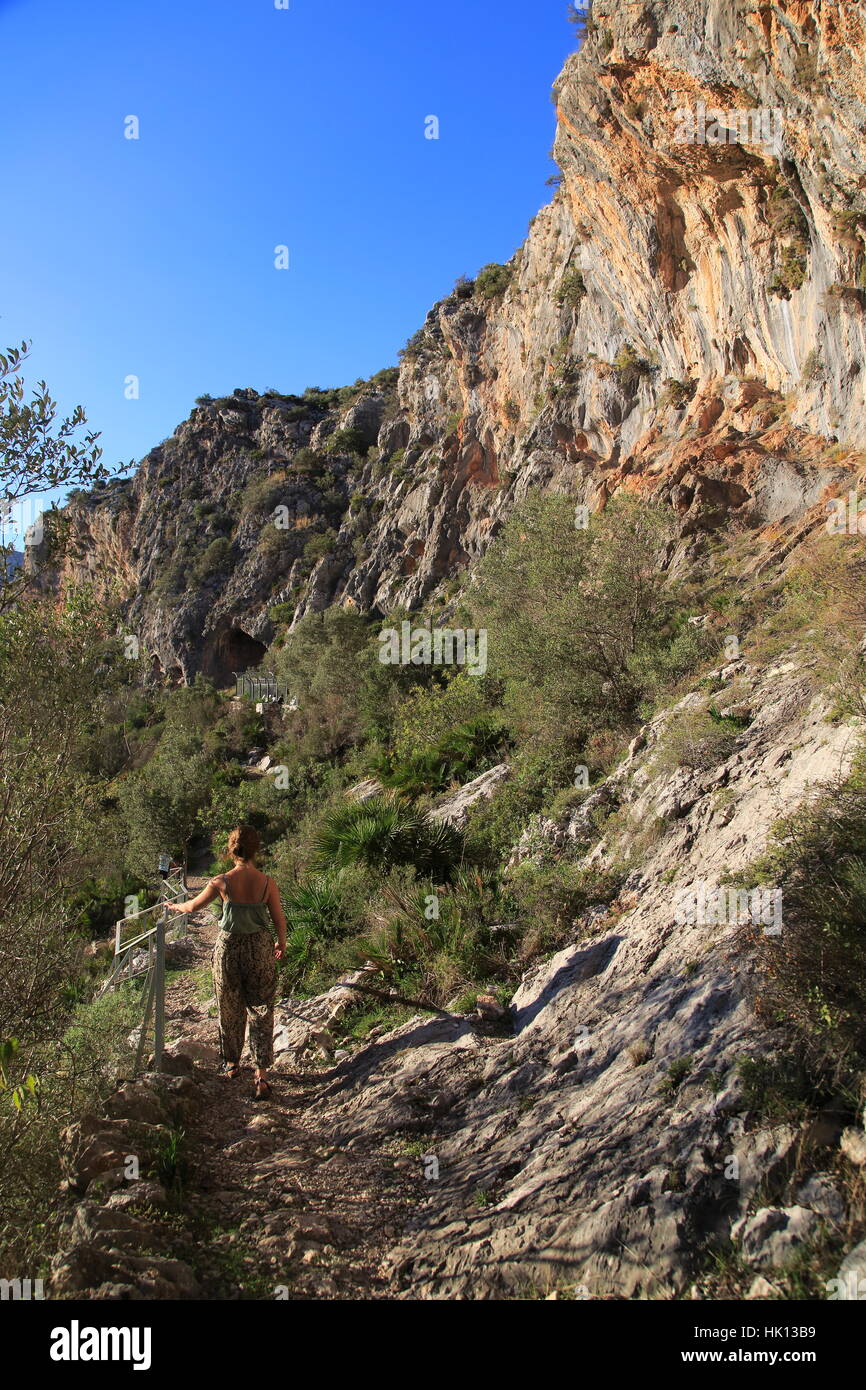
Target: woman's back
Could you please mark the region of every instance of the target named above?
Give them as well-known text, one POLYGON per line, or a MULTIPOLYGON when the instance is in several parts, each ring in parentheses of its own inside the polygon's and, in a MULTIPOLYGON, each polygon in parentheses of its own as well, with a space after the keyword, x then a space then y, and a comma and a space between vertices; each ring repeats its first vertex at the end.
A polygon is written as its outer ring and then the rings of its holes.
POLYGON ((232 901, 238 905, 257 905, 263 902, 271 880, 260 870, 250 865, 244 865, 230 871, 215 881, 219 884, 224 884, 232 901))
POLYGON ((224 895, 223 913, 220 924, 221 930, 232 934, 251 935, 263 930, 272 931, 272 920, 266 902, 270 887, 270 879, 258 869, 244 865, 215 880, 224 895))

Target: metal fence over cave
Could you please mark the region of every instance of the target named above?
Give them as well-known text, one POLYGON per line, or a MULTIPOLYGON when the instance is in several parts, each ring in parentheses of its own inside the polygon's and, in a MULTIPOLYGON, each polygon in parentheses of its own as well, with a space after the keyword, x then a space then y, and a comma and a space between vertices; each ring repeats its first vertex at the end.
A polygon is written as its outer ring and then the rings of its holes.
POLYGON ((277 702, 281 700, 288 701, 288 691, 286 686, 280 682, 274 672, 256 670, 243 673, 233 673, 236 678, 236 697, 249 699, 259 703, 277 702))

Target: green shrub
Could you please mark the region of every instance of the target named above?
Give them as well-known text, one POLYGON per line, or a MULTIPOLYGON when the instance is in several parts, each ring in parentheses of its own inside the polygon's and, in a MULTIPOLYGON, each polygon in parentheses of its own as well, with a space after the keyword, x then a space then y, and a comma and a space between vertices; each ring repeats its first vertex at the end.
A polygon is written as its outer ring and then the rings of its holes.
POLYGON ((483 714, 440 735, 439 741, 401 755, 383 756, 374 767, 383 784, 409 796, 441 791, 452 785, 469 781, 490 765, 501 747, 504 733, 502 722, 493 716, 483 714))
POLYGON ((560 283, 556 296, 557 302, 564 304, 576 310, 587 293, 583 275, 579 269, 565 273, 560 283))
POLYGON ((659 397, 658 403, 660 407, 670 406, 678 410, 684 408, 694 395, 696 383, 690 380, 684 381, 672 378, 666 378, 663 390, 659 397))
POLYGON ((404 358, 413 358, 419 355, 425 348, 429 346, 429 336, 425 325, 409 338, 404 348, 400 350, 399 356, 401 360, 404 358))
POLYGON ((743 726, 742 721, 721 717, 716 710, 691 709, 677 713, 666 728, 654 766, 660 770, 671 770, 682 768, 703 771, 715 768, 732 755, 743 726))
POLYGON ((510 757, 511 774, 492 798, 479 800, 469 810, 465 834, 467 859, 494 867, 506 859, 532 817, 546 808, 555 796, 573 786, 575 764, 579 761, 578 749, 553 736, 549 741, 533 740, 522 746, 510 757))
POLYGON ((807 271, 807 256, 810 248, 809 229, 805 214, 788 185, 780 180, 772 189, 767 204, 767 219, 776 237, 787 243, 781 248, 779 268, 768 285, 768 292, 786 299, 805 282, 807 271))
POLYGON ((454 780, 465 780, 483 770, 505 745, 506 733, 502 717, 494 709, 500 691, 492 682, 458 671, 445 679, 410 690, 397 709, 389 756, 378 764, 377 771, 386 780, 393 774, 398 779, 390 784, 412 793, 414 770, 420 774, 420 782, 413 790, 437 790, 454 780))
POLYGON ((329 987, 338 968, 342 952, 334 951, 334 945, 359 934, 365 927, 364 915, 371 887, 366 875, 356 869, 344 869, 335 873, 309 874, 280 891, 287 920, 287 946, 280 972, 291 988, 329 987))
POLYGON ((303 552, 305 561, 312 567, 329 554, 333 552, 337 542, 337 534, 333 529, 329 528, 323 532, 314 535, 306 542, 303 552))
POLYGON ((826 367, 819 349, 812 349, 805 358, 802 371, 802 380, 804 384, 814 384, 824 379, 826 372, 826 367))
POLYGON ((327 440, 326 449, 329 454, 353 454, 365 455, 369 447, 358 429, 349 428, 335 431, 327 440))
POLYGON ((269 618, 275 625, 279 626, 291 623, 297 606, 294 602, 282 602, 272 605, 269 609, 269 618))
POLYGON ((491 263, 482 268, 475 280, 475 291, 484 299, 489 301, 504 294, 510 285, 513 274, 513 268, 508 265, 491 263))
MULTIPOLYGON (((511 939, 499 927, 512 911, 514 903, 496 875, 466 869, 457 874, 452 885, 433 894, 430 883, 416 882, 407 874, 393 873, 367 911, 373 929, 352 944, 350 958, 355 965, 373 962, 387 980, 402 991, 419 993, 434 1006, 444 1006, 456 995, 479 992, 477 986, 514 979, 514 965, 509 961, 511 939)), ((496 993, 510 994, 500 986, 496 993)))
POLYGON ((644 359, 640 357, 635 348, 627 342, 621 349, 613 363, 614 372, 622 389, 630 393, 635 391, 640 383, 641 379, 649 375, 652 369, 650 364, 644 359))
POLYGON ((757 989, 760 1013, 793 1039, 797 1053, 816 1082, 832 1089, 845 1088, 854 1099, 866 1073, 866 756, 861 753, 851 774, 827 786, 807 804, 775 826, 768 851, 737 881, 747 887, 776 883, 783 892, 782 935, 766 937, 759 926, 748 930, 763 968, 757 989))
POLYGON ((253 516, 270 514, 280 502, 284 500, 285 492, 285 482, 280 475, 257 475, 244 488, 241 499, 240 510, 242 516, 253 516))
POLYGON ((272 521, 263 524, 256 548, 271 559, 272 563, 286 569, 299 551, 299 533, 276 524, 272 521))
POLYGON ((807 262, 805 253, 797 247, 787 246, 781 249, 779 268, 768 284, 768 292, 785 299, 789 298, 791 293, 801 287, 805 280, 807 272, 807 262))
POLYGON ((315 837, 312 860, 314 867, 324 870, 355 864, 386 870, 403 865, 411 865, 421 874, 443 882, 451 875, 462 857, 463 847, 462 836, 449 825, 435 820, 393 795, 382 795, 361 803, 353 802, 330 812, 315 837))
POLYGON ((522 929, 521 942, 522 959, 526 962, 545 952, 557 949, 574 938, 580 926, 579 918, 591 907, 611 904, 619 892, 624 875, 620 872, 581 869, 567 860, 543 866, 527 860, 508 875, 508 887, 515 901, 517 917, 522 929))
POLYGON ((154 586, 155 592, 159 595, 173 597, 185 591, 188 585, 189 566, 188 562, 181 558, 176 558, 161 571, 154 586))
POLYGON ((216 577, 224 575, 228 572, 230 566, 231 544, 227 538, 221 537, 211 542, 204 552, 193 565, 191 575, 193 584, 199 584, 216 577))
POLYGON ((779 180, 775 185, 770 194, 767 205, 767 219, 775 235, 782 238, 790 238, 803 247, 808 245, 808 224, 804 213, 787 184, 779 180))
POLYGON ((678 635, 674 619, 681 605, 676 586, 664 580, 664 555, 672 530, 672 516, 667 510, 635 498, 614 501, 584 529, 576 529, 574 503, 564 496, 534 496, 517 509, 481 562, 471 596, 476 625, 497 634, 489 655, 491 677, 505 681, 505 711, 515 731, 582 743, 590 733, 609 726, 627 725, 643 700, 663 683, 678 635))
POLYGON ((296 473, 307 474, 314 477, 319 476, 326 468, 326 462, 319 453, 308 447, 303 447, 294 454, 289 466, 291 471, 296 473))

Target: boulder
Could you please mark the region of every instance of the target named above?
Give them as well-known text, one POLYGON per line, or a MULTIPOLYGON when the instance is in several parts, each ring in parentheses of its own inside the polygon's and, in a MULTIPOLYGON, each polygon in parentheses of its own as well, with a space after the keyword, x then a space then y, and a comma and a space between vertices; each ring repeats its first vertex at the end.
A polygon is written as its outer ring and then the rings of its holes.
POLYGON ((160 1183, 146 1179, 142 1179, 125 1186, 124 1190, 113 1193, 105 1204, 108 1210, 124 1211, 129 1208, 163 1210, 167 1210, 170 1205, 169 1200, 164 1188, 160 1183))
POLYGON ((85 1201, 79 1205, 75 1212, 70 1232, 71 1242, 76 1245, 95 1246, 106 1249, 121 1249, 135 1251, 156 1243, 159 1238, 158 1228, 115 1207, 104 1207, 92 1201, 85 1201))
POLYGON ((170 1046, 167 1050, 170 1055, 174 1057, 184 1056, 193 1062, 197 1062, 207 1066, 215 1065, 219 1059, 219 1050, 215 1045, 192 1039, 183 1039, 170 1046))
POLYGON ((846 1203, 835 1177, 832 1173, 821 1172, 814 1174, 801 1185, 796 1194, 797 1204, 808 1208, 823 1218, 835 1224, 841 1224, 846 1215, 846 1203))
POLYGON ((347 795, 350 799, 356 802, 364 802, 382 794, 383 786, 379 781, 373 778, 366 778, 348 790, 347 795))
POLYGON ((165 1106, 153 1089, 142 1080, 132 1082, 127 1082, 106 1102, 105 1109, 109 1116, 157 1125, 166 1123, 169 1118, 165 1106))
POLYGON ((192 1268, 183 1261, 152 1255, 136 1257, 126 1255, 117 1266, 122 1279, 140 1289, 145 1297, 153 1299, 199 1299, 203 1295, 192 1268))
POLYGON ((857 1167, 866 1166, 866 1132, 857 1128, 849 1127, 844 1130, 840 1142, 841 1151, 848 1160, 857 1167))
POLYGON ((385 398, 379 394, 362 396, 345 412, 340 421, 339 427, 341 431, 351 430, 357 433, 366 447, 370 447, 377 442, 384 414, 385 398))
POLYGON ((510 775, 510 766, 504 763, 492 768, 441 801, 430 811, 431 819, 442 821, 462 829, 468 818, 469 809, 479 800, 491 798, 510 775))
POLYGON ((64 1150, 62 1164, 68 1187, 83 1193, 92 1181, 101 1175, 122 1170, 129 1152, 129 1144, 122 1131, 108 1122, 88 1114, 78 1122, 64 1130, 61 1137, 64 1150))
POLYGON ((53 1298, 73 1298, 85 1296, 92 1290, 101 1298, 112 1297, 110 1290, 120 1288, 124 1290, 123 1296, 165 1300, 201 1298, 201 1290, 193 1270, 184 1262, 156 1255, 136 1256, 116 1248, 109 1250, 93 1243, 82 1243, 56 1256, 52 1262, 50 1287, 53 1298))
POLYGON ((740 1206, 741 1212, 746 1210, 755 1194, 764 1181, 778 1173, 786 1164, 792 1160, 797 1140, 797 1131, 789 1125, 780 1125, 770 1128, 751 1131, 741 1137, 733 1148, 733 1155, 737 1162, 740 1206))
POLYGON ((190 1077, 194 1071, 194 1063, 186 1054, 167 1051, 163 1055, 161 1073, 166 1076, 177 1077, 183 1076, 190 1077))
POLYGON ((499 1022, 507 1017, 507 1011, 493 994, 479 995, 476 1001, 476 1008, 478 1015, 482 1020, 490 1022, 499 1022))
POLYGON ((746 1296, 746 1300, 758 1300, 775 1298, 779 1297, 779 1289, 771 1283, 763 1276, 757 1276, 750 1286, 746 1296))
POLYGON ((773 1207, 762 1208, 753 1215, 744 1217, 733 1224, 731 1238, 740 1245, 742 1256, 748 1264, 759 1269, 777 1268, 785 1265, 800 1246, 816 1234, 821 1224, 820 1217, 813 1211, 800 1205, 787 1208, 773 1207))
POLYGON ((111 1280, 115 1272, 114 1261, 107 1251, 91 1245, 79 1245, 55 1256, 51 1264, 50 1290, 53 1298, 76 1297, 86 1290, 95 1288, 111 1280))

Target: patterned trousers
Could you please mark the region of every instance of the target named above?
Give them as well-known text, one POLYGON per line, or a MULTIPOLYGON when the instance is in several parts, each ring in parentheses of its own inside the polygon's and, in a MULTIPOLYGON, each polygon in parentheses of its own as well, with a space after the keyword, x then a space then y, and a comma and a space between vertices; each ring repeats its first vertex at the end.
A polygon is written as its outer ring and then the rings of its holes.
POLYGON ((250 1050, 256 1065, 263 1069, 271 1067, 274 1057, 274 1008, 277 974, 273 940, 269 932, 261 931, 251 935, 220 932, 214 949, 212 961, 214 984, 219 1016, 220 1049, 223 1062, 236 1063, 240 1061, 248 1020, 250 1050))

